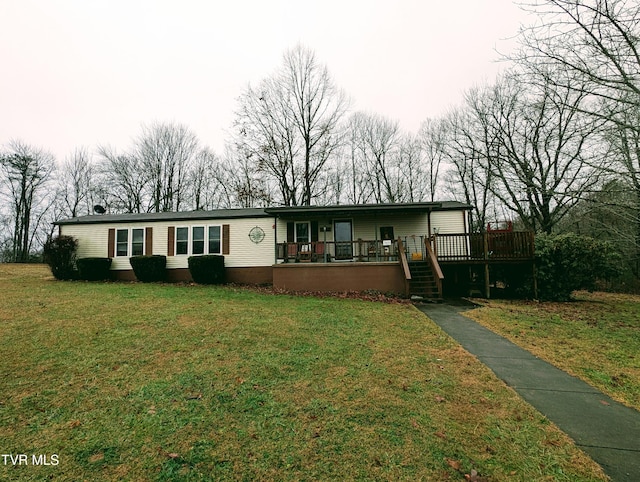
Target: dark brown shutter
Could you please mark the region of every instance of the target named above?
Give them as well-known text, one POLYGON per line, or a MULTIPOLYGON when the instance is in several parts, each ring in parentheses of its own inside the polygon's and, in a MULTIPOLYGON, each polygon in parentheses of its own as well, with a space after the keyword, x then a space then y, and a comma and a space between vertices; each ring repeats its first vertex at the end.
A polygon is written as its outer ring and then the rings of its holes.
POLYGON ((292 244, 295 240, 295 236, 294 231, 295 227, 294 226, 294 222, 287 222, 287 242, 292 244))
POLYGON ((222 226, 222 254, 227 256, 230 252, 230 225, 226 224, 222 226))
POLYGON ((145 229, 145 255, 152 255, 153 253, 153 229, 152 227, 148 227, 146 228, 145 229))
POLYGON ((169 228, 168 226, 168 239, 167 243, 168 243, 167 255, 170 256, 174 256, 175 242, 175 228, 174 226, 170 226, 169 228))
POLYGON ((318 221, 311 221, 311 240, 312 242, 316 242, 320 239, 318 239, 319 235, 318 230, 319 232, 319 226, 318 221))
POLYGON ((108 231, 108 256, 109 258, 113 258, 115 254, 115 228, 110 228, 108 231))

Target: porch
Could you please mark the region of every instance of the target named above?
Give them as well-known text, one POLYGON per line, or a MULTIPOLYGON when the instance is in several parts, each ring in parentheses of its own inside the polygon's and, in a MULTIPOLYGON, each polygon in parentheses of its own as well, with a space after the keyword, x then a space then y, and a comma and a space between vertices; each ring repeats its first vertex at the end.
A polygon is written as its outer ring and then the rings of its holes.
POLYGON ((443 298, 443 267, 448 265, 484 267, 483 283, 488 297, 489 287, 489 265, 509 263, 532 263, 534 255, 534 235, 529 232, 488 232, 480 233, 436 234, 429 236, 402 236, 392 240, 369 240, 359 239, 349 242, 323 241, 278 243, 276 248, 278 264, 274 265, 273 278, 274 286, 290 290, 313 291, 356 291, 373 290, 405 296, 419 296, 424 298, 439 299, 443 298))
POLYGON ((454 234, 434 234, 430 236, 402 236, 392 240, 366 240, 360 239, 345 242, 327 241, 297 242, 284 242, 277 245, 277 261, 287 263, 372 262, 400 262, 400 251, 404 251, 408 261, 418 261, 427 260, 429 247, 439 263, 475 263, 516 262, 533 260, 534 254, 534 234, 530 232, 511 232, 466 233, 454 234))

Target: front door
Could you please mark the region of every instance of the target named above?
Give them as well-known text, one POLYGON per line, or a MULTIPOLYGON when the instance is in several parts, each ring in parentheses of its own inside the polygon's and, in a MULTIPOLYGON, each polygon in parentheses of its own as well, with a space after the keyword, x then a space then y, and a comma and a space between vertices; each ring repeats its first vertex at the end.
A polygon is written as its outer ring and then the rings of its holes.
POLYGON ((353 259, 353 248, 352 225, 351 220, 340 220, 334 222, 335 259, 340 260, 353 259))

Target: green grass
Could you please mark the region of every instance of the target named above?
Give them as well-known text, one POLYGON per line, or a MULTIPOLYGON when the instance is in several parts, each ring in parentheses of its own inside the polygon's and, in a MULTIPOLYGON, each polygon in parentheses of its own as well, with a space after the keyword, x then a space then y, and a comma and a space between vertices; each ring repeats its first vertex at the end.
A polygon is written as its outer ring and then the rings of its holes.
POLYGON ((566 436, 526 404, 412 306, 352 300, 271 295, 238 288, 128 283, 57 282, 43 266, 0 265, 0 453, 59 455, 59 465, 44 467, 3 465, 0 458, 0 479, 17 480, 292 480, 464 480, 477 472, 485 480, 605 480, 600 468, 574 446, 566 436))
POLYGON ((504 336, 542 358, 598 388, 618 401, 640 410, 640 296, 618 294, 577 292, 576 301, 567 303, 508 301, 497 300, 481 301, 483 308, 465 314, 504 336))

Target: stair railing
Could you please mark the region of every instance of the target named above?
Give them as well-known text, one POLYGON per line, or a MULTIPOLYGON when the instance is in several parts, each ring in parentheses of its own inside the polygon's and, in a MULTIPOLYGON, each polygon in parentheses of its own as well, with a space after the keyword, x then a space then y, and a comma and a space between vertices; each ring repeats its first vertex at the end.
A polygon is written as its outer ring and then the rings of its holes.
POLYGON ((409 282, 411 279, 411 274, 406 255, 405 249, 401 238, 399 236, 398 241, 398 251, 399 255, 400 263, 402 267, 405 278, 405 292, 408 296, 409 292, 409 282))
POLYGON ((437 260, 437 258, 432 248, 428 238, 425 238, 425 245, 427 256, 427 261, 430 265, 434 275, 439 298, 442 298, 442 281, 444 278, 444 276, 437 260))

